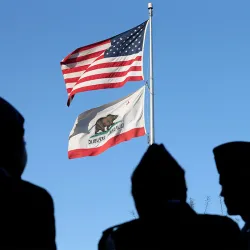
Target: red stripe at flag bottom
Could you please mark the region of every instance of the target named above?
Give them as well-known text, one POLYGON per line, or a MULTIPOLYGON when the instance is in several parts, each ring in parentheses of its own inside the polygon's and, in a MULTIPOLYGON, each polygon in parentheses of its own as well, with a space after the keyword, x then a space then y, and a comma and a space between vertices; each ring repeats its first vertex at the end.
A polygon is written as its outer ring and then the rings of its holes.
POLYGON ((133 138, 144 136, 146 134, 145 132, 145 128, 143 127, 141 128, 135 128, 124 133, 118 135, 109 139, 105 144, 99 147, 87 149, 77 149, 69 151, 68 152, 68 158, 71 159, 80 158, 88 156, 96 156, 102 153, 112 147, 117 145, 121 143, 129 140, 133 138))

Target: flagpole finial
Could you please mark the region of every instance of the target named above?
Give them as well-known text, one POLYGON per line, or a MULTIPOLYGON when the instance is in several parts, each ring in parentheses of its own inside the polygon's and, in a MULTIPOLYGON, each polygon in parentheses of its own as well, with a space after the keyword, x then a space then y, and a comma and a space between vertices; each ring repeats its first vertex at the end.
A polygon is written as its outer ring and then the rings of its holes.
POLYGON ((148 3, 148 9, 153 9, 153 4, 152 3, 148 3))

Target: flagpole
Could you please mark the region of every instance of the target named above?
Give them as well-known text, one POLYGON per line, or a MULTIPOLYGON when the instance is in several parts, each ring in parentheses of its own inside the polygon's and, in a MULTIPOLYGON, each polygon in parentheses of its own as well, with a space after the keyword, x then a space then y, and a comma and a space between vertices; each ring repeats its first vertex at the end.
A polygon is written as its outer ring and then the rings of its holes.
POLYGON ((152 3, 148 3, 149 17, 150 35, 150 78, 149 76, 150 84, 150 124, 150 135, 149 142, 151 146, 155 141, 154 124, 154 88, 153 69, 153 48, 152 29, 152 21, 153 11, 153 7, 152 3))

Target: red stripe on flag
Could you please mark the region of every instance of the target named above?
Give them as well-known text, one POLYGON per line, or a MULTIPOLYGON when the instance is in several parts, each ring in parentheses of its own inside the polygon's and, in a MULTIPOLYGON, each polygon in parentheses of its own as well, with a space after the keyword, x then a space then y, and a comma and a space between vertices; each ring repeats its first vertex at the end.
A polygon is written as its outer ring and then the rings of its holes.
POLYGON ((60 63, 62 65, 68 64, 66 63, 65 63, 70 57, 71 56, 76 53, 79 53, 86 50, 91 49, 96 47, 101 46, 103 45, 111 42, 109 38, 108 40, 106 40, 99 42, 93 44, 78 48, 65 57, 60 63))
POLYGON ((71 92, 73 88, 68 88, 66 89, 68 94, 70 94, 70 92, 71 92))
POLYGON ((144 128, 136 128, 129 131, 116 136, 111 138, 103 145, 99 147, 90 149, 77 149, 68 151, 68 158, 71 159, 84 157, 89 156, 95 156, 100 154, 107 150, 107 149, 112 147, 122 142, 127 141, 133 138, 143 136, 146 134, 144 128))
POLYGON ((65 79, 65 83, 77 83, 77 82, 79 79, 79 77, 71 77, 73 78, 69 78, 65 79))
POLYGON ((101 63, 97 65, 90 66, 87 71, 89 71, 99 69, 105 68, 116 67, 128 66, 132 64, 132 63, 136 61, 140 61, 142 60, 142 56, 138 56, 135 58, 130 60, 124 61, 109 62, 105 63, 101 63))
MULTIPOLYGON (((84 70, 88 69, 88 71, 93 70, 104 68, 114 67, 118 67, 127 66, 131 64, 136 61, 140 61, 142 60, 142 56, 137 56, 135 59, 124 61, 101 63, 97 65, 90 66, 90 64, 82 66, 79 66, 72 68, 62 70, 63 76, 64 74, 75 73, 81 71, 86 71, 84 70)), ((102 59, 103 58, 98 58, 98 60, 102 59)))
POLYGON ((72 53, 71 54, 71 55, 75 53, 79 53, 84 51, 87 50, 100 46, 110 43, 112 42, 110 41, 112 40, 109 39, 105 40, 89 45, 82 47, 81 47, 77 49, 72 53))
POLYGON ((127 81, 139 81, 143 80, 143 77, 141 76, 130 76, 125 79, 125 80, 121 82, 111 83, 98 84, 89 86, 87 86, 73 90, 71 89, 70 95, 69 98, 73 96, 78 93, 83 92, 94 90, 104 89, 111 88, 117 88, 121 87, 125 85, 127 81))
POLYGON ((103 54, 103 52, 106 50, 101 50, 103 51, 94 52, 90 54, 83 56, 79 56, 75 58, 69 59, 66 60, 68 61, 64 62, 64 65, 75 63, 87 60, 98 57, 103 54))
POLYGON ((65 79, 65 83, 76 83, 76 85, 79 84, 83 82, 100 79, 107 78, 113 78, 126 76, 128 72, 132 71, 136 72, 137 71, 141 71, 142 69, 142 67, 140 66, 131 66, 127 71, 119 72, 106 73, 96 74, 86 77, 83 78, 78 81, 79 77, 74 77, 65 79))
MULTIPOLYGON (((140 66, 131 66, 127 71, 119 72, 112 72, 106 73, 96 74, 89 76, 83 78, 79 80, 76 84, 76 85, 81 83, 83 82, 95 80, 99 79, 108 78, 113 78, 126 76, 129 72, 134 71, 141 71, 142 67, 140 66)), ((67 80, 70 80, 68 79, 65 80, 68 84, 67 80)))
POLYGON ((63 76, 64 74, 75 73, 81 71, 85 71, 89 66, 91 64, 86 64, 88 65, 80 66, 76 67, 62 70, 63 76))

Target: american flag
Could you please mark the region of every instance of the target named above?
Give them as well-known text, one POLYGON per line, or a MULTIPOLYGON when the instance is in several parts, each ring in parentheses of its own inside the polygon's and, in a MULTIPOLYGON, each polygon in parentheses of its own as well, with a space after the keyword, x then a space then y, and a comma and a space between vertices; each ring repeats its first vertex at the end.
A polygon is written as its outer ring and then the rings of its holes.
POLYGON ((61 68, 65 82, 68 95, 68 101, 67 105, 69 106, 75 94, 82 92, 101 89, 122 87, 127 81, 138 81, 143 80, 143 72, 142 68, 143 62, 143 52, 145 36, 148 20, 141 24, 127 31, 108 39, 76 49, 61 61, 61 68))

